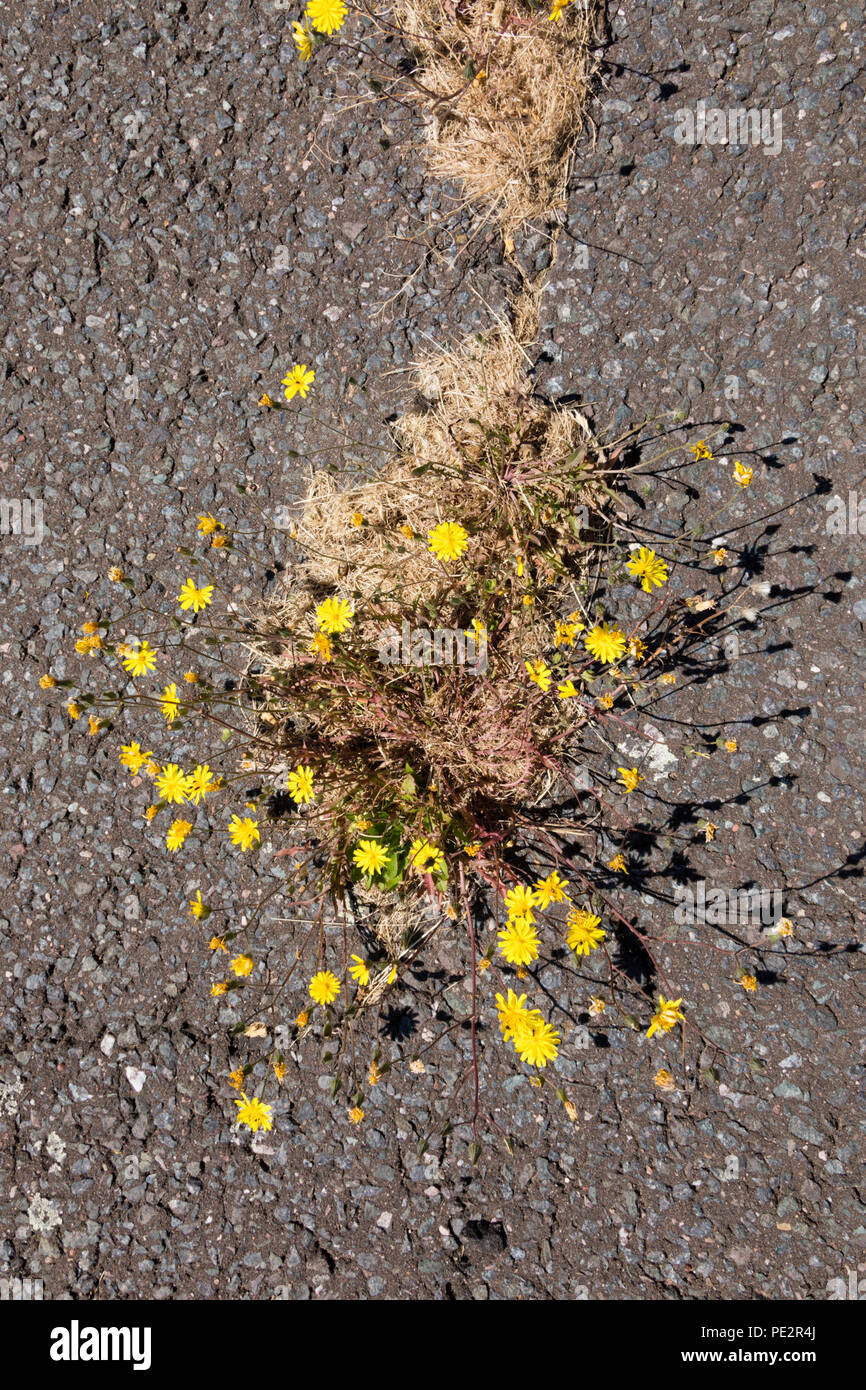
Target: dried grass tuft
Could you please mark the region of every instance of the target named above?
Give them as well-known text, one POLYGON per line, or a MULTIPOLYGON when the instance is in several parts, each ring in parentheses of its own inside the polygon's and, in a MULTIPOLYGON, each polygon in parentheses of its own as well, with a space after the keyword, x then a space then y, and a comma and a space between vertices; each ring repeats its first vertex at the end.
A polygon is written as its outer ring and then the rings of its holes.
POLYGON ((326 471, 314 474, 296 530, 296 540, 309 556, 304 573, 309 585, 365 598, 388 598, 398 589, 404 600, 425 598, 435 603, 445 579, 442 568, 423 541, 437 523, 457 517, 468 526, 489 511, 495 487, 491 474, 491 441, 514 440, 514 467, 531 467, 536 460, 549 468, 581 446, 594 447, 592 433, 584 416, 576 409, 561 409, 533 398, 527 372, 528 355, 512 329, 503 324, 483 340, 472 336, 452 350, 429 353, 417 362, 414 383, 423 402, 396 421, 394 435, 399 451, 372 480, 360 486, 343 490, 326 471), (359 529, 353 518, 360 512, 365 524, 359 529), (412 527, 413 539, 403 535, 402 527, 412 527))
MULTIPOLYGON (((269 753, 271 772, 278 774, 304 760, 322 770, 319 815, 346 835, 354 813, 400 821, 410 835, 440 831, 439 844, 500 830, 540 795, 550 780, 550 748, 562 735, 558 702, 533 699, 524 661, 549 648, 553 624, 579 603, 578 585, 595 546, 576 523, 575 508, 584 508, 590 529, 603 512, 604 488, 595 471, 604 456, 580 412, 556 407, 532 395, 525 353, 513 330, 503 324, 484 341, 471 337, 451 351, 431 353, 416 365, 419 405, 396 422, 394 456, 371 482, 342 490, 328 473, 315 474, 294 534, 306 557, 289 588, 275 596, 255 650, 271 705, 260 713, 260 754, 269 753), (465 632, 478 620, 489 635, 485 674, 471 676, 457 664, 384 664, 378 655, 384 631, 411 627, 465 632), (353 604, 354 624, 337 641, 333 661, 323 663, 310 654, 317 602, 335 593, 353 604), (469 546, 460 565, 443 565, 430 551, 427 534, 442 521, 459 521, 469 533, 469 546)), ((571 710, 575 729, 583 717, 571 710)))
POLYGON ((571 155, 584 126, 592 79, 599 66, 593 51, 599 35, 598 0, 572 0, 554 22, 546 9, 534 9, 524 0, 474 0, 396 0, 394 15, 418 56, 417 81, 430 95, 430 121, 426 154, 431 171, 441 178, 459 181, 470 201, 500 225, 506 239, 527 219, 546 213, 563 199, 571 155))

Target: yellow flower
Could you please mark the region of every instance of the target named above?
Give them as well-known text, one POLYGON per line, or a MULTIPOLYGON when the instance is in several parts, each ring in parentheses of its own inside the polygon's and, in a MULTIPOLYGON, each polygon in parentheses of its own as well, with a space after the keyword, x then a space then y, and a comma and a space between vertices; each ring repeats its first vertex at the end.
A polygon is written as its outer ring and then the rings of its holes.
POLYGON ((123 658, 122 663, 126 670, 134 677, 138 677, 149 672, 155 668, 156 662, 156 653, 149 645, 145 639, 138 647, 123 658))
POLYGON ((756 992, 757 988, 757 978, 753 975, 749 974, 745 974, 740 977, 740 983, 743 989, 747 992, 756 992))
POLYGON ((79 654, 84 655, 90 654, 101 646, 101 642, 98 637, 90 636, 86 636, 75 643, 75 649, 79 654))
POLYGON ((284 1080, 287 1073, 287 1068, 285 1063, 281 1061, 273 1062, 273 1067, 274 1073, 279 1084, 282 1086, 284 1080))
POLYGON ((412 540, 415 534, 412 526, 405 522, 399 529, 400 531, 407 539, 412 540))
POLYGON ((159 808, 157 805, 150 805, 144 813, 145 818, 150 822, 157 815, 159 808))
POLYGON ((517 917, 528 919, 530 923, 534 920, 532 908, 539 905, 539 896, 535 890, 523 885, 518 885, 508 890, 505 895, 505 901, 508 914, 511 918, 517 917))
POLYGON ((669 1091, 675 1089, 675 1082, 673 1077, 669 1070, 665 1068, 660 1068, 654 1076, 654 1083, 660 1090, 669 1091))
POLYGON ((370 977, 370 973, 368 965, 360 956, 354 954, 350 957, 353 964, 350 965, 349 970, 350 975, 355 979, 359 986, 364 987, 369 985, 370 977))
POLYGON ((564 901, 570 901, 569 895, 564 891, 567 885, 555 869, 548 876, 537 881, 534 886, 534 891, 537 899, 538 905, 542 910, 547 908, 551 902, 558 903, 564 901))
POLYGON ((423 1062, 420 1058, 416 1058, 409 1062, 409 1069, 412 1074, 424 1074, 426 1069, 423 1062))
POLYGON ((309 651, 314 654, 318 655, 323 662, 327 663, 331 661, 332 657, 332 648, 330 640, 324 632, 317 632, 313 636, 309 651))
POLYGON ((375 1086, 380 1082, 382 1075, 377 1062, 374 1059, 371 1063, 368 1075, 368 1084, 371 1088, 375 1086))
POLYGON ((91 715, 89 718, 89 732, 91 736, 96 735, 103 722, 98 717, 91 715))
POLYGON ((229 1073, 229 1083, 235 1090, 240 1090, 244 1080, 244 1071, 241 1066, 229 1073))
POLYGON ((348 601, 337 598, 328 598, 316 608, 316 617, 319 628, 329 635, 343 632, 350 626, 354 615, 353 610, 348 601))
POLYGON ((641 586, 647 594, 652 592, 653 585, 660 587, 668 581, 668 570, 666 561, 657 555, 654 550, 641 546, 637 555, 631 558, 626 564, 626 569, 635 577, 641 579, 641 586))
POLYGON ((214 585, 197 586, 192 578, 188 578, 181 588, 180 592, 177 596, 177 600, 185 611, 191 609, 196 613, 200 612, 211 603, 214 590, 214 585))
POLYGON ((427 840, 415 839, 412 843, 410 851, 409 862, 410 867, 421 873, 433 873, 439 871, 444 865, 444 856, 441 849, 433 845, 427 840))
POLYGON ((554 0, 553 8, 548 18, 553 22, 557 22, 561 19, 566 7, 570 0, 554 0))
POLYGON ((710 842, 714 840, 717 828, 716 824, 710 821, 706 821, 704 828, 705 842, 710 842))
POLYGON ((522 602, 524 606, 531 606, 535 603, 534 596, 528 594, 524 594, 522 598, 522 602))
POLYGON ((134 774, 138 773, 143 764, 153 757, 152 752, 143 752, 138 742, 133 741, 128 745, 122 745, 119 760, 121 764, 131 770, 134 774))
POLYGON ((550 669, 542 658, 534 662, 525 661, 524 665, 531 680, 545 693, 550 689, 552 674, 550 669))
POLYGON ((694 445, 690 446, 692 452, 696 461, 703 459, 711 459, 713 456, 704 440, 700 440, 694 445))
POLYGON ((519 997, 510 987, 506 997, 499 993, 495 997, 500 1027, 504 1041, 514 1036, 525 1027, 530 1011, 525 1007, 526 995, 522 993, 519 997))
POLYGON ((557 693, 560 700, 576 697, 579 693, 572 680, 569 679, 557 685, 557 693))
POLYGON ((737 486, 743 489, 748 488, 751 484, 753 477, 753 469, 744 466, 738 459, 734 464, 734 469, 733 478, 737 486))
POLYGON ((353 1125, 359 1125, 364 1118, 365 1112, 360 1106, 355 1106, 348 1112, 350 1120, 353 1125))
POLYGON ((606 1007, 606 1003, 604 999, 598 996, 591 996, 590 999, 589 1013, 592 1018, 600 1018, 604 1013, 606 1007))
POLYGON ((195 898, 190 901, 190 908, 193 916, 198 920, 206 919, 210 915, 211 909, 202 900, 200 889, 197 889, 195 898))
POLYGON ((213 537, 211 544, 213 548, 221 549, 229 547, 229 538, 223 534, 218 534, 213 537))
POLYGON ((208 943, 210 951, 221 951, 227 954, 227 945, 224 936, 213 936, 208 943))
POLYGON ((255 842, 260 842, 260 833, 258 827, 258 821, 249 817, 241 818, 235 814, 232 818, 228 827, 231 841, 243 851, 249 850, 255 842))
POLYGON ((573 646, 575 636, 578 630, 583 628, 582 624, 558 621, 554 631, 554 643, 557 648, 562 645, 573 646))
POLYGON ((176 851, 182 846, 186 838, 192 829, 192 824, 182 819, 177 819, 171 825, 167 833, 166 846, 171 851, 176 851))
POLYGON ((362 513, 358 511, 352 512, 351 521, 353 526, 360 529, 364 524, 364 518, 362 513))
POLYGON ((793 934, 793 923, 786 917, 781 917, 773 929, 773 933, 783 938, 790 938, 793 934))
MULTIPOLYGON (((263 393, 258 402, 259 407, 267 408, 276 408, 276 404, 268 393, 263 393)), ((293 22, 293 29, 303 32, 297 22, 293 22)), ((295 35, 295 42, 298 43, 297 35, 295 35)), ((310 52, 313 50, 310 45, 310 52)))
POLYGON ((474 842, 464 846, 465 852, 471 859, 477 856, 481 848, 480 842, 474 842))
POLYGON ((608 867, 615 872, 627 873, 625 858, 622 853, 618 853, 608 862, 608 867))
POLYGON ((311 767, 299 764, 294 772, 289 773, 287 779, 287 787, 291 798, 298 805, 314 800, 313 771, 311 767))
POLYGON ((605 938, 606 934, 600 927, 600 917, 586 910, 580 909, 571 909, 567 919, 567 945, 578 955, 589 955, 590 951, 597 948, 605 938))
POLYGON ((177 694, 176 685, 173 683, 164 687, 164 691, 161 700, 161 710, 166 720, 170 724, 177 718, 179 711, 179 700, 177 694))
POLYGON ((660 684, 671 686, 676 684, 677 678, 675 672, 668 672, 661 675, 659 679, 660 684))
POLYGON ((324 1006, 329 1004, 339 995, 341 987, 338 979, 332 972, 325 970, 315 973, 310 982, 309 991, 312 998, 316 1003, 324 1006))
POLYGON ((637 768, 628 769, 623 767, 618 767, 619 780, 628 794, 635 790, 639 783, 644 778, 639 773, 637 768))
POLYGON ((624 633, 620 630, 607 624, 596 624, 586 635, 584 639, 585 644, 592 657, 606 663, 614 662, 623 656, 627 645, 624 633))
POLYGON ((465 550, 468 544, 468 534, 461 524, 454 522, 445 522, 439 524, 429 532, 428 539, 429 549, 443 562, 459 558, 465 550))
POLYGON ((551 1025, 545 1022, 540 1016, 532 1016, 526 1027, 518 1033, 514 1040, 515 1049, 522 1061, 536 1068, 543 1067, 558 1055, 560 1036, 551 1025))
MULTIPOLYGON (((310 32, 296 21, 292 21, 293 39, 297 49, 299 58, 303 63, 309 60, 313 52, 313 41, 310 32)), ((272 404, 268 397, 267 403, 272 404)))
POLYGON ((244 1093, 241 1100, 234 1101, 240 1107, 236 1118, 238 1123, 248 1126, 255 1133, 261 1128, 269 1132, 272 1128, 272 1107, 263 1103, 257 1098, 249 1101, 244 1093))
POLYGON ((309 1015, 307 1011, 301 1011, 298 1015, 295 1021, 296 1026, 300 1029, 305 1028, 309 1020, 309 1015))
MULTIPOLYGON (((303 398, 306 398, 310 387, 315 379, 315 371, 307 369, 306 364, 294 366, 289 374, 283 379, 284 393, 287 400, 291 400, 297 393, 303 398)), ((327 3, 329 0, 320 0, 321 3, 327 3)), ((331 0, 333 4, 337 0, 331 0)), ((329 32, 325 30, 321 32, 329 32)))
POLYGON ((341 28, 348 12, 346 7, 341 0, 309 0, 306 15, 318 32, 330 35, 341 28))
POLYGON ((732 753, 737 751, 738 747, 737 739, 731 739, 725 740, 724 746, 726 750, 732 753))
POLYGON ((646 1037, 651 1038, 658 1031, 668 1032, 675 1026, 677 1021, 686 1021, 679 1007, 682 1002, 682 998, 666 1001, 660 993, 657 1012, 653 1015, 646 1037))
POLYGON ((628 647, 628 653, 631 659, 639 661, 643 658, 646 652, 646 647, 643 641, 637 637, 633 637, 629 640, 628 647))
POLYGON ((514 965, 526 965, 537 958, 539 953, 539 940, 534 927, 526 919, 516 918, 508 923, 507 927, 498 934, 499 948, 508 963, 514 965))
POLYGON ((42 689, 50 689, 55 687, 56 681, 54 677, 46 673, 40 679, 39 684, 42 689))
POLYGON ((371 875, 381 871, 388 859, 388 852, 380 845, 370 839, 361 839, 353 854, 353 862, 366 874, 371 875))
POLYGON ((724 564, 727 558, 727 551, 725 547, 717 547, 712 553, 714 562, 718 567, 724 564))
POLYGON ((112 566, 108 572, 108 578, 113 582, 118 583, 122 583, 125 577, 122 569, 117 566, 112 566))
POLYGON ((612 708, 615 699, 611 693, 606 693, 599 698, 599 704, 601 708, 608 710, 612 708))
POLYGON ((228 982, 214 982, 211 987, 211 997, 219 997, 225 995, 228 990, 228 982))
POLYGON ((237 977, 242 978, 249 976, 254 968, 254 963, 251 957, 245 954, 240 954, 230 962, 230 968, 237 977))
POLYGON ((213 791, 217 785, 208 764, 198 765, 187 777, 186 782, 187 798, 197 806, 200 799, 205 799, 207 794, 213 791))
POLYGON ((171 763, 162 768, 161 774, 155 779, 155 789, 162 800, 168 803, 184 803, 187 798, 187 781, 186 776, 178 765, 171 763))
POLYGON ((202 536, 207 536, 212 534, 219 529, 223 529, 223 523, 219 521, 211 514, 205 514, 197 516, 197 529, 202 536))

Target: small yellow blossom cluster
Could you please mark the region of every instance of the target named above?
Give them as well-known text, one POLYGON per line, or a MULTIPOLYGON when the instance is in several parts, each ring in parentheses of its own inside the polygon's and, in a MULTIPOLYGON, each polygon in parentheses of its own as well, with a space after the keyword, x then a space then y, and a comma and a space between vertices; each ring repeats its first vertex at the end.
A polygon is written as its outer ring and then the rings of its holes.
POLYGON ((518 1055, 526 1064, 541 1069, 557 1056, 561 1039, 559 1033, 546 1021, 539 1010, 526 1008, 526 995, 518 995, 510 988, 506 997, 498 993, 495 999, 502 1036, 506 1041, 511 1040, 518 1055))
POLYGON ((445 866, 445 861, 443 851, 425 839, 416 839, 412 841, 409 859, 410 866, 421 874, 434 874, 442 871, 445 866))
MULTIPOLYGON (((552 639, 554 648, 573 647, 576 635, 585 630, 585 625, 581 620, 579 612, 573 612, 565 618, 559 620, 555 623, 552 639)), ((530 679, 545 694, 549 692, 553 677, 553 670, 543 658, 535 660, 525 660, 524 665, 530 679)), ((567 678, 557 684, 557 695, 560 700, 576 697, 579 693, 571 678, 567 678)))
POLYGON ((498 935, 499 949, 509 964, 524 967, 539 957, 539 940, 534 924, 536 920, 533 909, 540 904, 539 895, 526 885, 518 885, 505 893, 505 900, 508 917, 507 925, 498 935))
MULTIPOLYGON (((348 13, 347 7, 339 0, 309 0, 302 22, 292 21, 293 37, 299 58, 303 62, 309 61, 314 51, 314 40, 313 31, 330 36, 341 28, 348 13)), ((294 367, 295 372, 306 373, 306 367, 294 367)), ((313 377, 313 373, 309 373, 310 381, 313 377)), ((301 394, 305 395, 306 391, 302 389, 301 394)))
POLYGON ((75 643, 75 650, 80 655, 94 656, 102 647, 102 641, 97 624, 89 621, 82 625, 82 630, 85 635, 75 643))

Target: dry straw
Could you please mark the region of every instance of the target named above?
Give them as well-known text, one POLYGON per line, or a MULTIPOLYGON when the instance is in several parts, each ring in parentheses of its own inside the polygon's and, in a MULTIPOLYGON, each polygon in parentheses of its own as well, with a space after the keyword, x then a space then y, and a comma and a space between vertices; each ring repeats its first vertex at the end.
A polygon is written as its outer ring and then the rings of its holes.
POLYGON ((263 734, 288 756, 327 762, 330 805, 368 805, 370 776, 385 799, 403 779, 408 762, 421 782, 450 787, 449 801, 475 833, 479 817, 501 825, 535 797, 548 780, 548 743, 560 719, 548 702, 532 700, 524 660, 549 646, 552 625, 577 604, 579 579, 594 548, 575 528, 574 507, 599 520, 606 499, 595 470, 603 456, 580 412, 558 408, 532 395, 524 351, 510 328, 502 324, 483 341, 471 337, 452 350, 429 355, 417 365, 416 385, 424 402, 396 422, 394 455, 372 481, 342 490, 328 473, 315 473, 294 534, 305 556, 289 587, 275 597, 257 657, 267 663, 278 685, 292 690, 293 711, 278 736, 263 734), (489 667, 483 679, 468 679, 457 669, 423 670, 368 661, 384 626, 467 627, 477 618, 489 632, 489 667), (355 664, 352 684, 347 684, 341 664, 311 662, 315 604, 332 593, 350 602, 355 615, 351 634, 340 638, 339 647, 355 664), (441 564, 426 542, 432 528, 457 518, 469 530, 468 572, 441 564))
POLYGON ((328 472, 315 473, 296 530, 296 540, 307 553, 306 578, 311 584, 364 597, 389 595, 398 586, 404 598, 434 598, 443 585, 443 568, 425 545, 417 542, 440 522, 458 516, 465 521, 484 516, 494 499, 488 454, 491 438, 504 440, 515 452, 510 462, 515 469, 545 468, 555 492, 557 466, 577 449, 595 447, 589 425, 579 410, 561 409, 532 397, 525 349, 509 326, 502 324, 485 338, 470 337, 453 349, 428 354, 417 362, 414 383, 424 404, 404 414, 395 425, 396 454, 373 479, 358 487, 341 489, 328 472), (363 529, 355 524, 358 513, 365 519, 363 529))
POLYGON ((563 199, 574 145, 584 128, 591 84, 599 64, 593 48, 599 41, 599 7, 596 0, 572 0, 555 20, 545 8, 533 8, 523 0, 468 3, 450 0, 397 0, 393 12, 419 62, 414 76, 431 98, 426 154, 431 172, 444 179, 458 181, 469 200, 500 226, 507 240, 526 220, 546 213, 563 199))

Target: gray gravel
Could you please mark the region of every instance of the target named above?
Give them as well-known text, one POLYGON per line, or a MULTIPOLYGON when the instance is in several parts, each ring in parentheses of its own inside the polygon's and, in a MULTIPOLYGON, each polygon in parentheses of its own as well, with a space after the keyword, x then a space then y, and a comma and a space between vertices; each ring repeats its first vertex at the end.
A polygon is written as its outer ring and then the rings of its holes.
MULTIPOLYGON (((171 864, 116 764, 116 737, 89 741, 37 687, 42 671, 78 672, 71 648, 85 618, 117 601, 103 576, 119 563, 158 601, 177 583, 178 554, 197 511, 228 510, 284 504, 304 488, 303 455, 335 446, 322 420, 340 418, 353 442, 337 451, 350 462, 374 461, 387 438, 385 420, 412 399, 404 370, 418 352, 488 325, 517 285, 492 233, 478 236, 447 190, 426 179, 415 148, 421 127, 403 107, 356 104, 352 56, 295 63, 288 10, 269 3, 114 3, 109 13, 41 1, 6 16, 0 120, 3 149, 3 496, 43 498, 47 533, 38 547, 4 535, 3 855, 0 1272, 42 1277, 49 1295, 76 1298, 827 1298, 829 1281, 866 1268, 866 1205, 862 1199, 864 700, 864 534, 827 534, 828 498, 865 486, 861 362, 863 248, 863 7, 733 2, 717 15, 692 5, 634 5, 615 12, 595 147, 581 150, 544 303, 535 373, 539 390, 591 404, 597 425, 621 431, 662 410, 687 412, 689 441, 723 419, 741 426, 721 463, 682 465, 634 499, 650 534, 706 520, 729 494, 730 458, 755 466, 755 484, 733 512, 732 554, 749 548, 765 608, 721 678, 666 693, 651 713, 663 732, 685 719, 738 738, 737 755, 692 760, 649 790, 648 818, 659 825, 675 799, 696 875, 716 884, 781 887, 798 932, 754 995, 743 994, 721 954, 673 942, 681 990, 718 1043, 758 1060, 760 1071, 717 1064, 721 1082, 659 1096, 651 1076, 678 1053, 616 1026, 585 1028, 590 976, 555 959, 540 982, 569 1001, 557 1077, 577 1103, 576 1126, 488 1040, 481 1083, 514 1156, 489 1132, 477 1169, 467 1163, 464 1127, 417 1156, 418 1140, 454 1109, 446 1094, 466 1064, 466 1038, 445 1042, 423 1075, 379 1084, 358 1130, 318 1091, 315 1055, 290 1072, 271 1133, 252 1141, 232 1130, 226 1072, 241 1056, 216 1024, 201 933, 185 906, 199 884, 243 911, 273 880, 273 869, 195 850, 171 864), (782 151, 676 144, 674 112, 699 102, 782 111, 782 151), (315 396, 275 418, 255 405, 295 360, 316 367, 315 396), (693 828, 702 814, 720 826, 707 846, 693 828)), ((465 948, 445 941, 399 1001, 426 1021, 434 1004, 460 1008, 465 948)), ((670 924, 671 857, 662 841, 632 846, 643 897, 622 895, 660 930, 670 924)), ((517 250, 533 270, 546 264, 547 228, 533 228, 517 250)), ((230 560, 237 600, 261 593, 269 581, 230 560)), ((631 587, 615 595, 623 613, 643 602, 631 587)), ((672 583, 691 593, 696 577, 681 568, 672 583)))

